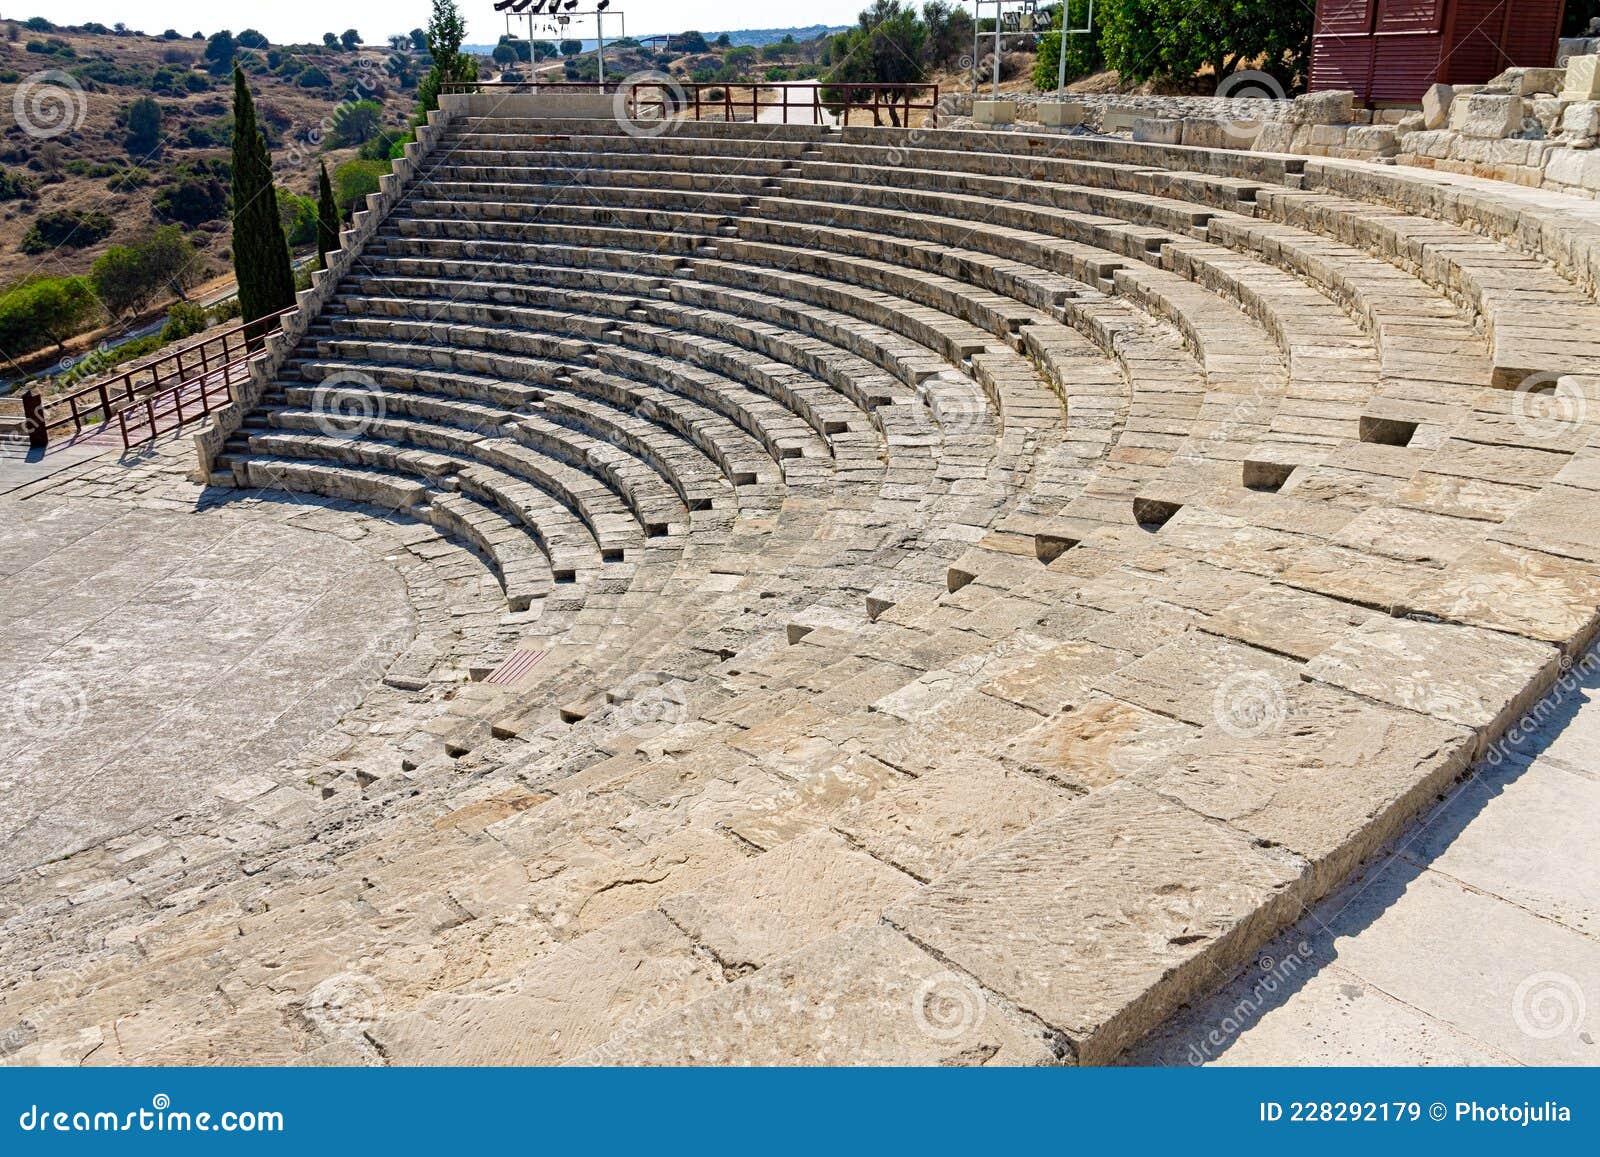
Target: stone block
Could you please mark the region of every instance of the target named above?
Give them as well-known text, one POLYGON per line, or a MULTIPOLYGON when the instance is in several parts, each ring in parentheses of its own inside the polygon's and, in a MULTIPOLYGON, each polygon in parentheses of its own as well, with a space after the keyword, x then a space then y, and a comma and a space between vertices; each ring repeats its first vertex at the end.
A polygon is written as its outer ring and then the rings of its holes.
POLYGON ((1558 129, 1566 104, 1558 98, 1549 96, 1542 96, 1531 101, 1532 116, 1538 123, 1543 133, 1547 135, 1554 134, 1558 129))
POLYGON ((1600 133, 1600 101, 1587 100, 1567 104, 1561 114, 1559 125, 1563 139, 1593 141, 1600 133))
POLYGON ((1504 138, 1517 135, 1522 130, 1523 104, 1521 98, 1507 94, 1481 92, 1453 101, 1451 109, 1450 126, 1464 136, 1482 139, 1504 138))
POLYGON ((1573 101, 1589 101, 1600 97, 1600 56, 1585 55, 1571 58, 1566 67, 1564 85, 1560 94, 1563 99, 1573 101))
POLYGON ((979 100, 973 102, 973 120, 976 125, 983 126, 1008 125, 1014 123, 1016 116, 1016 102, 1011 100, 979 100))
POLYGON ((1350 128, 1346 136, 1346 147, 1350 149, 1382 156, 1391 156, 1399 151, 1397 134, 1391 126, 1358 126, 1350 128))
POLYGON ((1351 126, 1342 124, 1318 124, 1309 125, 1309 143, 1314 147, 1323 149, 1332 148, 1342 148, 1347 146, 1348 134, 1351 130, 1351 126))
POLYGON ((1448 121, 1454 94, 1453 86, 1437 83, 1430 86, 1424 93, 1422 99, 1422 112, 1425 127, 1429 129, 1444 128, 1448 121))
POLYGON ((1260 119, 1241 117, 1235 118, 1185 118, 1182 123, 1182 144, 1194 147, 1244 149, 1250 148, 1265 124, 1260 119))
POLYGON ((1295 129, 1291 123, 1284 122, 1271 122, 1264 125, 1252 144, 1251 149, 1256 152, 1285 153, 1292 151, 1295 129))
POLYGON ((1563 38, 1558 41, 1558 49, 1556 59, 1556 67, 1565 69, 1569 67, 1573 58, 1595 53, 1600 46, 1600 40, 1586 37, 1563 38))
POLYGON ((1133 140, 1141 142, 1172 145, 1180 144, 1182 138, 1182 121, 1175 119, 1140 117, 1134 121, 1132 128, 1133 140))
POLYGON ((641 1015, 606 1044, 581 1056, 582 1065, 959 1065, 981 1063, 1008 1066, 1054 1063, 1060 1059, 1037 1025, 991 999, 975 983, 884 926, 867 924, 818 942, 690 1006, 674 1011, 663 1007, 661 1020, 641 1015))
POLYGON ((1107 1064, 1168 1014, 1198 982, 1239 967, 1260 940, 1296 912, 1303 894, 1304 862, 1141 788, 1119 782, 1079 798, 1069 808, 916 893, 886 914, 889 923, 975 978, 984 988, 1033 1013, 1068 1038, 1081 1064, 1107 1064))
POLYGON ((1290 114, 1290 121, 1296 125, 1309 124, 1348 124, 1353 120, 1354 108, 1354 92, 1347 90, 1329 90, 1306 94, 1295 98, 1290 114))
POLYGON ((1520 75, 1512 82, 1511 91, 1514 95, 1529 97, 1539 94, 1553 94, 1561 92, 1564 86, 1564 70, 1560 68, 1528 68, 1520 70, 1520 75))
POLYGON ((1101 129, 1106 133, 1131 131, 1134 125, 1144 114, 1141 110, 1134 108, 1114 107, 1106 107, 1101 114, 1101 129))
POLYGON ((1084 106, 1080 101, 1042 101, 1037 107, 1038 118, 1041 125, 1048 127, 1062 128, 1079 126, 1084 123, 1086 111, 1084 106))

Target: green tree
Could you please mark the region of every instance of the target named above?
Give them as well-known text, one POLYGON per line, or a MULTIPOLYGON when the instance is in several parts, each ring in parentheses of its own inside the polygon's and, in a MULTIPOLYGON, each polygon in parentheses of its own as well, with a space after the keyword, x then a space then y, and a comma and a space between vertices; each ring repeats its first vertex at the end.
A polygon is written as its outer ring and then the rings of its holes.
POLYGON ((1208 67, 1216 84, 1246 65, 1260 68, 1273 74, 1288 87, 1306 74, 1314 10, 1276 0, 1219 0, 1200 6, 1189 0, 1106 0, 1095 8, 1101 27, 1100 43, 1108 66, 1116 69, 1123 80, 1141 81, 1157 75, 1187 80, 1208 67))
POLYGON ((492 57, 496 64, 503 69, 508 68, 519 59, 516 49, 510 44, 503 40, 493 48, 492 57))
POLYGON ((271 46, 268 38, 258 30, 247 28, 237 35, 236 40, 240 46, 255 49, 266 49, 271 46))
POLYGON ((583 46, 581 40, 571 39, 565 39, 560 42, 560 49, 562 56, 570 58, 582 54, 583 46))
POLYGON ((177 226, 164 226, 129 245, 113 246, 94 262, 89 276, 94 292, 113 317, 139 312, 161 293, 172 293, 182 298, 197 274, 194 249, 177 226))
POLYGON ((322 42, 326 48, 338 50, 341 46, 338 38, 333 32, 325 32, 322 37, 322 42))
POLYGON ((346 51, 353 51, 363 42, 358 31, 352 28, 344 31, 339 38, 340 42, 346 51))
POLYGON ((428 43, 427 34, 423 29, 415 28, 409 32, 409 39, 413 50, 419 52, 423 52, 428 50, 428 43))
POLYGON ((954 67, 964 55, 971 55, 973 39, 973 23, 971 15, 963 8, 951 5, 944 0, 928 0, 922 8, 922 19, 928 31, 924 51, 929 64, 939 67, 954 67))
MULTIPOLYGON (((925 51, 929 31, 913 10, 902 6, 900 0, 875 0, 873 6, 860 14, 857 26, 835 36, 830 43, 831 68, 823 81, 821 100, 833 110, 877 101, 886 102, 891 124, 902 124, 896 102, 910 103, 910 90, 883 86, 915 84, 924 80, 927 70, 925 51)), ((880 120, 876 108, 873 119, 880 120)))
POLYGON ((476 59, 460 51, 466 32, 466 24, 453 0, 433 0, 432 12, 426 35, 426 45, 433 62, 429 73, 420 83, 418 89, 420 112, 418 123, 425 123, 427 113, 437 108, 439 94, 446 84, 477 80, 476 59))
POLYGON ((347 147, 360 145, 374 137, 381 129, 382 107, 374 100, 361 100, 341 105, 335 110, 331 123, 330 140, 335 147, 347 147))
POLYGON ((327 269, 327 255, 340 247, 339 235, 341 218, 325 163, 321 163, 319 171, 317 217, 317 258, 319 267, 327 269))
POLYGON ((160 143, 161 137, 162 110, 159 103, 149 96, 140 96, 128 108, 126 147, 130 155, 142 157, 153 155, 160 143))
POLYGON ((355 158, 340 164, 334 172, 333 179, 338 205, 349 210, 357 209, 368 195, 379 191, 381 177, 390 170, 387 162, 355 158))
POLYGON ((81 277, 57 278, 40 277, 24 282, 0 298, 0 352, 14 360, 52 342, 62 351, 66 339, 88 327, 99 314, 98 302, 88 281, 81 277))
MULTIPOLYGON (((1052 29, 1040 38, 1032 79, 1035 88, 1040 91, 1054 90, 1058 83, 1061 45, 1061 10, 1058 6, 1053 19, 1052 29)), ((1065 77, 1068 83, 1097 71, 1104 66, 1098 28, 1090 32, 1068 36, 1065 77)), ((1072 28, 1084 28, 1089 0, 1070 0, 1069 13, 1072 28)))
POLYGON ((234 70, 234 127, 232 152, 233 256, 242 316, 250 321, 294 305, 294 284, 287 246, 279 216, 270 158, 264 138, 257 127, 253 101, 242 70, 234 70))
POLYGON ((229 30, 223 30, 212 35, 208 40, 203 54, 207 70, 216 75, 223 75, 233 63, 237 52, 237 43, 229 30))

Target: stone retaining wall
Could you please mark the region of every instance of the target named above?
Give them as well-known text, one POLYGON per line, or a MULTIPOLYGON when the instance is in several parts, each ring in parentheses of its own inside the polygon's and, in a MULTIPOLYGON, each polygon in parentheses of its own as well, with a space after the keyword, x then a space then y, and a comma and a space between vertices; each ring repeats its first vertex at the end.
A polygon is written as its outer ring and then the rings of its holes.
POLYGON ((212 483, 212 464, 228 438, 237 431, 310 326, 335 293, 340 282, 353 267, 363 247, 395 207, 455 116, 448 109, 430 112, 427 124, 419 127, 414 141, 406 145, 405 156, 394 161, 391 172, 381 177, 379 191, 367 196, 367 208, 355 213, 350 227, 340 232, 340 248, 329 253, 327 269, 313 272, 311 287, 296 294, 296 310, 284 317, 280 331, 266 338, 266 355, 251 363, 249 379, 230 386, 231 401, 214 411, 209 422, 194 435, 198 463, 196 481, 212 483))

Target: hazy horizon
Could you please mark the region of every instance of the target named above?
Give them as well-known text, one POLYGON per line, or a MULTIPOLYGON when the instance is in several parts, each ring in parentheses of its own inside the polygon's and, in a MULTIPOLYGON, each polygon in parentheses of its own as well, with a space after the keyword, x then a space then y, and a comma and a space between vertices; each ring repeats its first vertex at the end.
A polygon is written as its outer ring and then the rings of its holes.
MULTIPOLYGON (((95 21, 111 27, 120 20, 135 30, 156 35, 169 27, 187 36, 198 30, 208 35, 224 28, 234 32, 253 27, 276 43, 319 42, 323 33, 355 28, 366 43, 383 44, 390 35, 426 25, 431 9, 430 0, 350 0, 335 10, 296 0, 250 10, 218 10, 215 4, 192 0, 145 0, 132 15, 126 5, 104 0, 58 0, 37 10, 7 10, 4 19, 23 20, 38 14, 56 24, 73 26, 95 21)), ((626 20, 606 19, 606 37, 621 35, 624 26, 630 36, 687 30, 721 31, 851 24, 868 0, 824 0, 817 4, 781 6, 753 18, 747 4, 726 0, 663 0, 631 7, 625 0, 613 0, 608 17, 622 11, 626 20)), ((493 44, 506 30, 505 15, 493 11, 493 0, 469 0, 458 5, 467 22, 467 44, 493 44)), ((576 19, 570 28, 574 38, 593 39, 594 20, 576 19)), ((526 21, 515 21, 513 30, 526 30, 526 21)), ((594 0, 583 0, 582 8, 591 10, 594 0)))

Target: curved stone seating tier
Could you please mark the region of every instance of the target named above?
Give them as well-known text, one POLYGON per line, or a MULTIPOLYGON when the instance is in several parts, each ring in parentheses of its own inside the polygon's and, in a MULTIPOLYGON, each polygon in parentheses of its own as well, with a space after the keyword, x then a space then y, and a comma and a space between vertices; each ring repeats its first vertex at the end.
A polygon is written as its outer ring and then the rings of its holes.
POLYGON ((0 1010, 32 1031, 21 1060, 69 1056, 81 1040, 110 1062, 441 1063, 1104 1063, 1229 974, 1458 779, 1600 626, 1600 438, 1585 215, 1564 229, 1550 197, 1334 162, 1029 133, 693 124, 637 136, 609 121, 455 120, 215 467, 244 487, 325 493, 418 528, 460 581, 504 584, 491 653, 396 676, 440 708, 408 742, 404 771, 273 811, 225 802, 179 823, 184 856, 150 832, 39 869, 6 893, 8 948, 31 961, 0 986, 0 1010), (956 1033, 925 1032, 917 1011, 946 985, 973 1011, 956 1033), (317 1016, 352 983, 382 995, 356 1032, 317 1016), (481 677, 508 654, 541 655, 510 681, 481 677), (1568 374, 1549 397, 1510 389, 1532 373, 1568 374), (357 411, 375 412, 357 433, 327 429, 327 411, 357 411))

